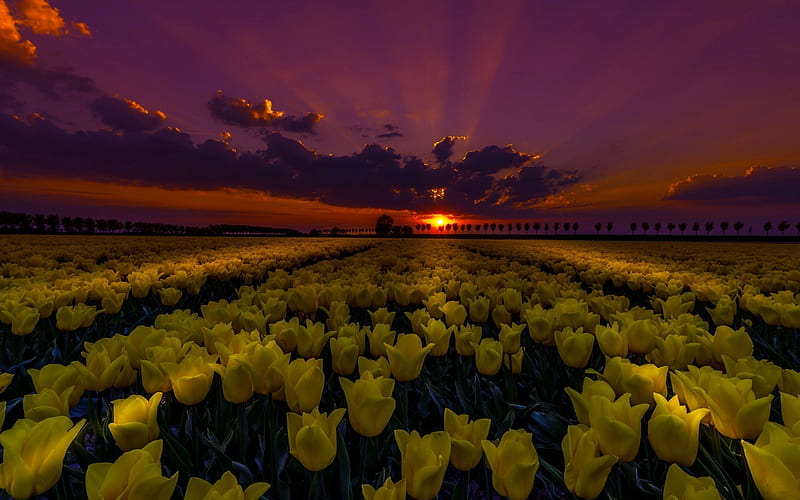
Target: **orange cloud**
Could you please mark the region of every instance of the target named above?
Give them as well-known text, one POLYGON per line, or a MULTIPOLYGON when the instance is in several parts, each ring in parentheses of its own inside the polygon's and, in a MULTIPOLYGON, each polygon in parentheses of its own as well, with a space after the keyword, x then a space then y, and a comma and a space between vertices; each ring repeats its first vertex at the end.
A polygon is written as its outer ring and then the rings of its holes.
MULTIPOLYGON (((70 33, 66 22, 58 9, 50 5, 47 0, 18 0, 14 5, 14 12, 12 13, 6 0, 0 0, 0 58, 28 65, 33 63, 37 55, 37 46, 29 40, 24 39, 18 28, 20 26, 26 27, 37 35, 62 36, 70 33)), ((87 24, 80 22, 74 22, 70 24, 75 33, 85 36, 92 35, 87 24)))

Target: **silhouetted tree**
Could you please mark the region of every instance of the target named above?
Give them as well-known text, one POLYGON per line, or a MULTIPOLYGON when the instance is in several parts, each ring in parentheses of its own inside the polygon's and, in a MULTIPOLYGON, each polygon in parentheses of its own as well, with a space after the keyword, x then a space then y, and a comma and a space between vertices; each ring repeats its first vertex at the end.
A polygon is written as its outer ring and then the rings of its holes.
POLYGON ((520 223, 516 223, 516 228, 517 232, 521 232, 522 228, 522 224, 520 223))
POLYGON ((726 221, 722 221, 724 222, 720 222, 720 228, 724 237, 725 233, 729 227, 729 223, 726 221))
POLYGON ((58 216, 56 215, 51 214, 47 216, 46 221, 48 231, 52 232, 56 232, 58 229, 59 224, 60 220, 58 216))
POLYGON ((599 233, 602 228, 602 223, 598 222, 594 225, 594 227, 597 235, 598 234, 599 236, 599 233))
POLYGON ((498 226, 499 231, 501 232, 503 231, 505 226, 504 223, 500 223, 498 226))
POLYGON ((573 234, 576 234, 579 226, 578 227, 578 223, 572 223, 572 226, 573 234))
POLYGON ((383 214, 377 218, 375 226, 375 234, 379 236, 387 236, 391 233, 394 222, 393 218, 389 215, 383 214))
POLYGON ((483 225, 483 229, 484 231, 488 231, 489 227, 489 223, 484 223, 483 225))
POLYGON ((705 229, 707 233, 707 236, 711 234, 709 233, 713 230, 714 226, 714 223, 709 221, 705 223, 705 229))
POLYGON ((541 224, 537 222, 533 224, 533 227, 537 235, 538 235, 538 231, 540 230, 541 226, 541 224))
MULTIPOLYGON (((490 224, 491 231, 494 232, 496 230, 497 226, 497 224, 493 222, 493 223, 490 224)), ((502 230, 502 227, 501 228, 502 230)))
POLYGON ((470 223, 468 223, 467 226, 467 230, 468 232, 472 230, 472 226, 474 226, 470 223))
POLYGON ((631 232, 632 234, 636 231, 637 227, 637 223, 635 222, 631 222, 630 225, 631 232))
POLYGON ((546 234, 549 230, 549 223, 545 223, 544 226, 544 230, 546 234))
POLYGON ((790 228, 790 224, 786 220, 782 220, 778 225, 778 230, 781 234, 781 236, 783 236, 785 231, 790 228))
POLYGON ((35 214, 34 217, 34 223, 36 230, 40 232, 45 232, 46 218, 44 214, 35 214))
POLYGON ((606 225, 606 228, 609 234, 610 234, 614 226, 614 224, 612 221, 608 221, 606 225))
POLYGON ((641 225, 642 229, 644 234, 646 234, 650 227, 650 226, 649 222, 643 222, 641 225))
POLYGON ((687 228, 687 224, 686 222, 682 222, 678 224, 678 227, 681 233, 681 235, 683 235, 686 228, 687 228))
POLYGON ((553 224, 554 232, 556 233, 558 232, 560 225, 560 223, 555 223, 553 224))
POLYGON ((698 222, 694 222, 692 226, 692 227, 693 232, 694 230, 696 237, 700 229, 700 225, 698 222))
POLYGON ((662 227, 660 222, 656 222, 658 223, 655 223, 654 228, 657 234, 657 236, 660 232, 661 227, 662 227))
POLYGON ((564 228, 565 234, 568 233, 571 228, 571 226, 569 222, 565 222, 563 226, 564 228))
POLYGON ((452 227, 453 226, 449 223, 448 222, 445 226, 446 231, 449 232, 451 231, 452 227))
POLYGON ((743 227, 744 226, 743 222, 739 221, 736 221, 733 226, 735 231, 738 237, 740 231, 743 227))
POLYGON ((90 233, 94 233, 95 231, 95 222, 93 218, 86 218, 84 222, 84 226, 86 230, 86 232, 90 233))
POLYGON ((795 226, 796 227, 798 236, 800 236, 800 222, 797 222, 795 226))
POLYGON ((773 225, 772 222, 768 221, 764 223, 763 227, 767 235, 769 235, 769 231, 771 230, 773 225))
POLYGON ((529 222, 526 222, 524 225, 525 231, 528 232, 530 231, 531 226, 529 222))
POLYGON ((671 235, 676 226, 674 223, 668 223, 667 226, 668 231, 670 235, 671 235))
POLYGON ((61 217, 61 226, 63 231, 66 232, 72 232, 73 228, 72 223, 72 218, 68 216, 65 216, 61 217))

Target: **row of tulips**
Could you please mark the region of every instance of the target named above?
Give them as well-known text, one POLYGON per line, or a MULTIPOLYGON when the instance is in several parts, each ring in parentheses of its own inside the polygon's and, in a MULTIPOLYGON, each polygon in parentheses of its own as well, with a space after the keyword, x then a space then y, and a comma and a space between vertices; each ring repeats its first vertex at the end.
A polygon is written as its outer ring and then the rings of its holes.
MULTIPOLYGON (((570 492, 589 499, 602 494, 607 474, 629 477, 622 465, 653 449, 660 460, 690 467, 693 461, 666 447, 658 432, 640 444, 642 416, 652 410, 649 429, 699 411, 711 416, 707 435, 758 441, 742 445, 750 463, 749 446, 768 450, 760 430, 775 427, 756 419, 757 434, 727 433, 730 417, 731 390, 701 398, 705 404, 687 404, 688 394, 732 385, 747 404, 756 382, 765 379, 760 391, 773 392, 777 384, 791 393, 797 372, 752 358, 753 344, 746 330, 719 326, 712 336, 707 323, 687 310, 669 317, 641 307, 631 308, 628 298, 581 290, 579 284, 519 266, 509 273, 504 259, 481 258, 445 242, 426 242, 429 251, 385 246, 346 259, 318 263, 285 276, 274 274, 262 286, 240 288, 236 301, 213 301, 200 308, 202 316, 185 310, 162 316, 153 325, 85 344, 84 361, 27 371, 36 390, 17 422, 46 421, 70 413, 84 399, 101 406, 112 392, 169 393, 166 412, 177 403, 189 407, 188 418, 163 416, 167 424, 157 427, 177 455, 181 454, 174 437, 235 408, 243 428, 252 429, 245 413, 269 401, 286 414, 285 436, 289 452, 308 470, 326 469, 337 458, 343 462, 336 430, 347 405, 352 432, 372 439, 393 429, 402 480, 388 481, 378 491, 405 491, 413 498, 432 498, 441 490, 448 462, 460 467, 433 444, 435 431, 426 417, 413 432, 407 414, 413 398, 432 413, 443 413, 446 433, 450 407, 469 412, 456 418, 469 422, 470 415, 502 421, 506 412, 478 410, 477 399, 490 398, 512 412, 511 421, 498 429, 499 445, 482 438, 470 446, 479 450, 473 469, 484 455, 495 491, 513 498, 526 498, 532 490, 539 460, 532 435, 520 430, 541 399, 535 377, 557 379, 549 383, 563 387, 575 384, 577 371, 589 365, 613 395, 584 396, 584 409, 570 392, 579 424, 565 428, 558 438, 564 469, 552 475, 570 492), (681 394, 675 381, 681 370, 695 368, 694 363, 705 364, 716 376, 711 387, 697 381, 681 394), (442 378, 454 376, 462 394, 454 396, 442 378), (672 388, 681 400, 669 399, 666 375, 672 369, 672 388), (463 397, 473 379, 479 388, 470 402, 463 397), (404 386, 397 400, 392 397, 395 381, 404 386), (341 374, 337 388, 326 372, 341 374), (198 407, 217 415, 198 417, 198 407), (416 475, 416 467, 435 467, 439 467, 416 475), (218 387, 218 402, 213 401, 212 385, 218 387), (404 409, 405 419, 396 416, 397 405, 404 409), (357 286, 367 276, 372 286, 357 286), (349 379, 358 365, 359 378, 349 379), (727 373, 713 371, 724 364, 727 373), (333 410, 321 414, 321 404, 333 410), (722 417, 714 418, 714 404, 722 417), (359 318, 369 327, 350 321, 359 318), (511 404, 515 399, 532 405, 511 404)), ((96 452, 107 429, 119 448, 149 446, 158 435, 147 422, 124 422, 125 407, 153 408, 156 400, 134 395, 113 403, 105 415, 90 411, 89 420, 104 420, 116 426, 92 424, 83 441, 94 440, 96 452), (138 438, 125 440, 120 426, 133 423, 138 438)), ((665 478, 685 478, 685 471, 650 471, 649 478, 663 485, 665 478)), ((749 467, 762 494, 774 483, 749 467)), ((682 479, 687 489, 706 490, 707 481, 682 479)), ((257 463, 244 442, 238 447, 245 463, 257 463)), ((784 415, 786 446, 798 446, 784 415)), ((393 451, 376 453, 390 460, 383 470, 392 473, 393 451)), ((274 431, 259 434, 268 447, 274 431)), ((279 483, 284 480, 273 463, 272 474, 279 483)), ((246 436, 247 432, 230 433, 225 440, 246 436)), ((723 490, 730 495, 739 490, 726 484, 723 490)), ((547 403, 561 404, 553 392, 547 403)), ((528 421, 530 431, 542 431, 528 421)))

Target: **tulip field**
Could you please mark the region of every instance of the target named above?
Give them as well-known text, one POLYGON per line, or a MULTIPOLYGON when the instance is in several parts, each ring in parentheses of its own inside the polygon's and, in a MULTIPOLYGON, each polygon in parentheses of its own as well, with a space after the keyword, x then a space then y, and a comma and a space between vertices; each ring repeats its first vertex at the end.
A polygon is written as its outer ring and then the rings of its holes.
POLYGON ((359 499, 374 500, 602 498, 727 499, 800 499, 800 244, 453 239, 128 237, 110 236, 2 236, 0 250, 0 497, 76 499, 359 499))

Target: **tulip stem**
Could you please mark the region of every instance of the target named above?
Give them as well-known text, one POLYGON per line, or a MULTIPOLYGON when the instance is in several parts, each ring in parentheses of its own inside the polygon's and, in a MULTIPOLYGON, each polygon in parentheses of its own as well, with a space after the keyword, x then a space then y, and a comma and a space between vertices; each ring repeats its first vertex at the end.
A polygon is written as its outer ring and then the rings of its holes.
POLYGON ((191 460, 194 473, 200 473, 199 455, 200 457, 199 448, 198 425, 197 420, 198 416, 197 405, 190 406, 191 426, 191 432, 188 433, 191 440, 192 455, 191 460))
POLYGON ((245 465, 246 457, 247 424, 246 416, 245 411, 245 403, 238 404, 239 433, 240 463, 245 465))

